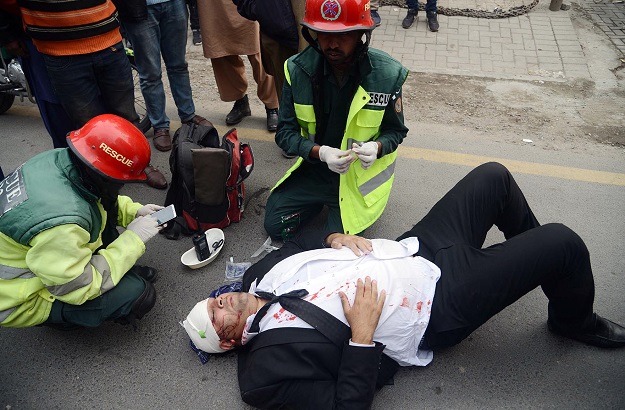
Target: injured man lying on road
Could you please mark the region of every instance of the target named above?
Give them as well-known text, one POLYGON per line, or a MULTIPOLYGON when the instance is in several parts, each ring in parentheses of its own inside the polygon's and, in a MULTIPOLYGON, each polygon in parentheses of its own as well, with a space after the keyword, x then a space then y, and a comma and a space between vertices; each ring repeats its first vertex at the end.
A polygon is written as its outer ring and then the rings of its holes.
POLYGON ((549 330, 555 334, 603 348, 625 347, 625 328, 593 313, 594 283, 588 250, 580 237, 564 225, 555 223, 540 225, 511 173, 499 163, 486 163, 473 170, 457 184, 415 225, 396 240, 372 239, 332 232, 303 232, 249 268, 239 286, 227 285, 213 292, 209 298, 198 303, 183 322, 194 348, 212 354, 236 349, 238 356, 238 378, 242 398, 248 404, 262 408, 367 408, 371 405, 375 390, 389 381, 400 366, 425 366, 431 362, 434 351, 457 344, 496 314, 540 285, 549 301, 547 319, 549 330), (507 239, 501 243, 482 249, 487 232, 495 225, 507 239))

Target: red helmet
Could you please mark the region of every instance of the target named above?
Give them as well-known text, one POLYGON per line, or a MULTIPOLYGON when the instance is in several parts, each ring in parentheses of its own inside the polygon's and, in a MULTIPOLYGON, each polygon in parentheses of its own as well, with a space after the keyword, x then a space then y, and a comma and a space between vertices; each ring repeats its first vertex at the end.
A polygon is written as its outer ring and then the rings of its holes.
POLYGON ((360 30, 372 30, 375 26, 370 14, 370 4, 369 0, 306 0, 305 15, 301 24, 314 31, 321 32, 335 32, 339 33, 360 30))
POLYGON ((119 182, 145 181, 147 177, 144 170, 150 161, 151 153, 149 144, 144 135, 130 122, 118 116, 110 114, 103 114, 93 118, 80 129, 70 132, 67 137, 69 147, 82 161, 103 176, 119 182))

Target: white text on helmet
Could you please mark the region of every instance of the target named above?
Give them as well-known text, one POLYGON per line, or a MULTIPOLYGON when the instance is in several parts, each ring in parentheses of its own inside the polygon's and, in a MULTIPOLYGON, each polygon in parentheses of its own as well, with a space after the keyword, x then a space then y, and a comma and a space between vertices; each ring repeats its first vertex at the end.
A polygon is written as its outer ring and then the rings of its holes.
POLYGON ((128 166, 129 167, 133 166, 133 161, 127 158, 121 154, 114 150, 106 144, 104 143, 100 143, 102 144, 98 147, 115 159, 123 164, 128 166))

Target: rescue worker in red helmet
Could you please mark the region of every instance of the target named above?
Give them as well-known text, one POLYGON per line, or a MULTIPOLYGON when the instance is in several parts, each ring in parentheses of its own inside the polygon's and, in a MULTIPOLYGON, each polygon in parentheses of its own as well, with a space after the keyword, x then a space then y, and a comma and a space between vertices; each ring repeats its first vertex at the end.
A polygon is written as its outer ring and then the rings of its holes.
POLYGON ((329 210, 325 229, 335 232, 358 234, 374 223, 381 215, 387 203, 393 182, 397 147, 406 136, 408 129, 404 124, 402 101, 402 86, 408 76, 408 70, 386 53, 368 46, 374 23, 370 15, 369 0, 307 0, 302 33, 310 45, 300 53, 288 59, 285 65, 286 80, 281 98, 279 123, 275 141, 287 154, 299 156, 297 162, 274 187, 267 203, 264 225, 271 237, 286 240, 320 212, 325 205, 329 210), (313 39, 310 30, 316 34, 317 40, 313 39))
POLYGON ((156 272, 152 268, 134 265, 145 251, 145 243, 160 231, 156 219, 149 215, 162 207, 154 204, 142 205, 118 193, 125 183, 146 181, 145 168, 150 160, 150 147, 143 134, 128 121, 115 115, 106 114, 95 117, 78 130, 70 132, 67 137, 69 148, 52 150, 36 155, 0 181, 0 303, 0 326, 23 327, 43 325, 65 329, 97 326, 108 319, 127 325, 143 317, 154 305, 156 272), (120 235, 117 226, 126 227, 120 235))

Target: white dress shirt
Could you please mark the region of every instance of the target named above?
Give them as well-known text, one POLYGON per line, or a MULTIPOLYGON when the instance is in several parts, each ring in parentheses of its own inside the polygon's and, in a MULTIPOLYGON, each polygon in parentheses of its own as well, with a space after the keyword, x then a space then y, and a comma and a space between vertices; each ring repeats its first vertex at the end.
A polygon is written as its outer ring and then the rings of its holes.
MULTIPOLYGON (((436 283, 440 275, 440 268, 421 257, 413 257, 419 246, 418 239, 413 237, 399 242, 381 239, 372 239, 373 251, 359 257, 346 247, 339 250, 328 248, 302 252, 285 259, 274 266, 260 282, 251 284, 250 293, 260 290, 278 295, 297 289, 305 288, 309 293, 304 299, 318 306, 347 324, 338 292, 343 291, 353 305, 357 280, 368 276, 377 281, 378 292, 384 289, 387 294, 383 310, 374 334, 374 340, 387 345, 383 352, 403 366, 417 365, 424 366, 431 362, 433 355, 431 351, 420 351, 418 347, 428 325, 436 283)), ((289 312, 276 303, 270 307, 267 313, 260 322, 260 332, 283 327, 312 328, 307 323, 289 312)), ((247 320, 242 340, 244 345, 257 334, 247 332, 256 315, 252 315, 247 320)))

